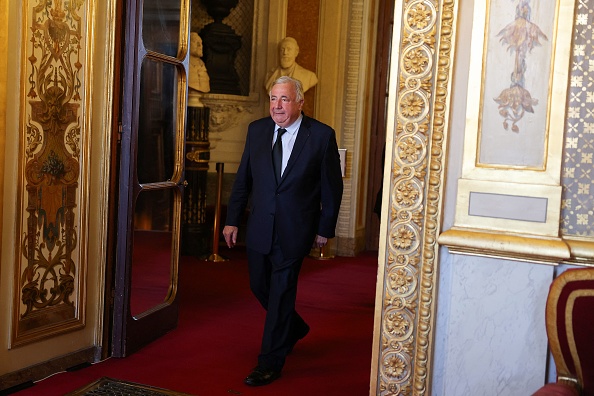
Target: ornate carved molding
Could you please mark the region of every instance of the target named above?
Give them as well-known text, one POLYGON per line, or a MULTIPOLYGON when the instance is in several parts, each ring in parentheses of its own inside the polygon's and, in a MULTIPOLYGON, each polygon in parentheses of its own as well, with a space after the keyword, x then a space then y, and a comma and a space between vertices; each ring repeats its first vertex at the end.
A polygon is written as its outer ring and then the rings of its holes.
POLYGON ((372 384, 372 395, 429 395, 430 386, 437 277, 438 237, 440 224, 448 114, 450 95, 452 52, 457 7, 454 0, 412 0, 397 2, 394 21, 402 20, 393 36, 401 40, 393 43, 392 70, 390 74, 399 82, 391 85, 396 91, 390 92, 392 117, 394 127, 391 151, 390 203, 383 213, 388 212, 388 233, 381 238, 380 246, 385 254, 383 268, 380 263, 378 294, 376 312, 380 312, 375 323, 373 373, 377 370, 376 382, 372 384))
POLYGON ((210 109, 209 124, 209 138, 211 145, 211 149, 215 149, 219 141, 223 139, 221 134, 227 131, 237 127, 243 122, 246 114, 253 114, 258 108, 258 96, 254 94, 248 97, 244 97, 232 95, 214 94, 203 94, 201 97, 201 102, 210 109))
POLYGON ((210 120, 210 128, 209 133, 220 133, 239 125, 243 113, 254 113, 254 107, 247 106, 243 106, 239 104, 227 104, 210 102, 209 100, 204 100, 204 103, 211 109, 210 120))

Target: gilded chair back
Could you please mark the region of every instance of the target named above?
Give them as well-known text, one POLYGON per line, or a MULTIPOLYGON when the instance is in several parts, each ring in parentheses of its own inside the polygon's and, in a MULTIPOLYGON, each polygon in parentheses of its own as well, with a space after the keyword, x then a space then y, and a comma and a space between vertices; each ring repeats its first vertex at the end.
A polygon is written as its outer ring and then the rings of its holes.
POLYGON ((546 328, 550 346, 557 370, 557 383, 574 384, 583 396, 594 396, 594 268, 568 269, 555 279, 551 285, 546 306, 546 328))

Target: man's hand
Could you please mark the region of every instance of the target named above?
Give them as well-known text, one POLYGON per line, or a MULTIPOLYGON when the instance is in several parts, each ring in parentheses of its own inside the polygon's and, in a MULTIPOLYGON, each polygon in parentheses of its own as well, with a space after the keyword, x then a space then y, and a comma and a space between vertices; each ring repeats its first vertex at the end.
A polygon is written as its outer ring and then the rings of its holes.
POLYGON ((320 248, 326 245, 328 240, 328 238, 323 237, 319 235, 316 235, 315 240, 313 246, 315 248, 320 248))
POLYGON ((223 230, 223 235, 225 239, 226 243, 229 248, 231 248, 235 246, 237 241, 238 228, 239 227, 226 225, 223 230))

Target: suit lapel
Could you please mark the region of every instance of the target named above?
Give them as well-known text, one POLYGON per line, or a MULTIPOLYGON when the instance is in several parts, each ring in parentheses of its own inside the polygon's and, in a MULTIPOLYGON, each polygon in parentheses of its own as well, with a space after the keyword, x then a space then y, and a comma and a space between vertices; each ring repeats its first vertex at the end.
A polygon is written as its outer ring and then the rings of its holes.
POLYGON ((270 119, 272 122, 270 126, 266 128, 266 132, 264 138, 265 139, 264 146, 266 149, 263 151, 269 153, 269 161, 267 161, 269 165, 269 173, 272 180, 276 181, 276 177, 272 157, 272 143, 275 127, 275 122, 270 119))
POLYGON ((299 129, 297 135, 293 148, 286 167, 282 177, 281 182, 286 178, 290 171, 292 169, 304 147, 306 142, 310 135, 310 125, 308 120, 306 116, 304 116, 299 129))

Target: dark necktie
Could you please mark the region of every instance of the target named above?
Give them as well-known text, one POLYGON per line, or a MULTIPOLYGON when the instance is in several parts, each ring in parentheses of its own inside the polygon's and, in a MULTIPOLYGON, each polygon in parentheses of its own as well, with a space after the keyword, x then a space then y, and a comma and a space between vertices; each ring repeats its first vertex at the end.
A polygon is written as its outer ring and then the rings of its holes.
POLYGON ((281 178, 282 164, 282 142, 281 137, 287 130, 283 128, 279 128, 277 132, 277 136, 272 152, 273 165, 277 182, 279 182, 281 178))

